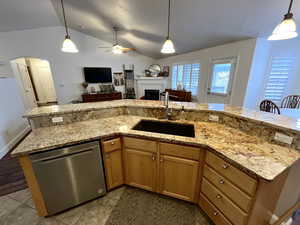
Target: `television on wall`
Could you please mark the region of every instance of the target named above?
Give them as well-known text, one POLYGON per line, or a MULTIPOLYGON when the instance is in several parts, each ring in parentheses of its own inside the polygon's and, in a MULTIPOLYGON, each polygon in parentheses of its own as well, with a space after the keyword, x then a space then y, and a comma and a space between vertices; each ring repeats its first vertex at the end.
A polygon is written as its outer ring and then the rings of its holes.
POLYGON ((91 67, 84 67, 84 71, 85 81, 88 83, 112 83, 112 73, 111 68, 107 68, 101 67, 103 68, 91 67))

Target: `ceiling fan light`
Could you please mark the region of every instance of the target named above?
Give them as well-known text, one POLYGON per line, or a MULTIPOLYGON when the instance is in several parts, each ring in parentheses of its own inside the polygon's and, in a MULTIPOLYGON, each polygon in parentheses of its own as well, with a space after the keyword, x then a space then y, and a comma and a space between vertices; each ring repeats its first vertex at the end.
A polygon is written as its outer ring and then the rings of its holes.
POLYGON ((296 29, 297 31, 297 26, 295 21, 293 18, 292 14, 287 14, 284 19, 280 24, 276 26, 271 36, 269 36, 268 40, 282 40, 291 39, 297 37, 298 35, 296 29))
POLYGON ((112 48, 112 52, 115 54, 122 54, 123 52, 123 47, 119 45, 114 45, 112 48))
POLYGON ((175 53, 175 50, 173 42, 168 37, 167 39, 164 43, 161 50, 161 53, 166 54, 170 54, 175 53))
POLYGON ((61 51, 62 50, 63 52, 70 53, 77 53, 79 52, 77 47, 75 43, 71 40, 69 36, 66 36, 66 37, 62 45, 61 51))

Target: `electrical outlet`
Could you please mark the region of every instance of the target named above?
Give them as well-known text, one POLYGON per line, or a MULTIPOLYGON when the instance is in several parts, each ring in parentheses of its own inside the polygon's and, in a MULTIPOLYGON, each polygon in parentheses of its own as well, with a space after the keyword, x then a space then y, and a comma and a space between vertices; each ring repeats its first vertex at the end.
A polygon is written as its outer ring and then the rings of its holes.
POLYGON ((53 123, 59 123, 63 122, 63 117, 53 117, 52 120, 53 123))
POLYGON ((209 115, 209 121, 211 121, 218 122, 219 120, 219 116, 215 115, 209 115))
POLYGON ((274 140, 276 140, 283 143, 287 144, 291 145, 289 144, 292 144, 293 140, 293 137, 291 137, 282 133, 276 132, 274 138, 274 140))

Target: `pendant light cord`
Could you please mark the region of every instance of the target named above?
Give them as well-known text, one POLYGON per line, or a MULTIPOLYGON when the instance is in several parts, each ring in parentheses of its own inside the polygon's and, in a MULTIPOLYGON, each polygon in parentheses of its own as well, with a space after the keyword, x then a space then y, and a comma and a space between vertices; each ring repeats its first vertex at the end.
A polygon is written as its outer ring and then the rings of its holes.
POLYGON ((288 14, 292 13, 291 12, 292 7, 293 3, 293 0, 291 0, 290 3, 288 10, 288 14))
POLYGON ((68 30, 67 21, 66 20, 65 11, 64 4, 63 0, 61 0, 61 3, 63 15, 64 23, 66 32, 66 36, 69 37, 70 37, 68 30))
POLYGON ((169 0, 168 11, 168 32, 167 39, 169 39, 170 29, 170 14, 171 0, 169 0))

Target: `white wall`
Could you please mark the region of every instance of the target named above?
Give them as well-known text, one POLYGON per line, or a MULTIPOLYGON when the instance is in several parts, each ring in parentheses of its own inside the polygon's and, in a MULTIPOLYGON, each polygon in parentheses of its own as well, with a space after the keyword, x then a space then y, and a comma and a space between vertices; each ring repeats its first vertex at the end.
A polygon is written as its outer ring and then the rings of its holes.
POLYGON ((244 107, 254 109, 259 109, 259 104, 263 98, 264 93, 263 92, 264 87, 267 80, 265 75, 267 72, 267 67, 268 69, 270 55, 271 43, 266 39, 259 38, 258 40, 257 38, 253 59, 250 75, 247 87, 246 94, 244 102, 244 107))
POLYGON ((98 48, 100 46, 110 46, 111 44, 99 40, 90 36, 71 30, 71 37, 78 46, 80 54, 69 54, 61 52, 60 48, 65 35, 64 27, 49 27, 46 28, 0 33, 0 63, 5 62, 6 66, 1 66, 1 75, 9 76, 10 78, 0 79, 0 101, 1 105, 0 116, 0 157, 26 132, 27 122, 22 117, 25 110, 19 87, 13 75, 12 69, 8 67, 10 60, 22 57, 30 57, 48 60, 52 69, 53 77, 59 103, 68 103, 73 100, 80 98, 82 91, 81 83, 84 81, 82 71, 82 67, 89 66, 102 67, 100 66, 112 67, 113 72, 122 71, 122 64, 135 64, 135 74, 143 73, 146 67, 154 61, 153 59, 136 53, 132 53, 120 55, 114 55, 109 51, 98 48))
POLYGON ((284 96, 296 94, 300 95, 300 85, 299 87, 300 79, 300 38, 295 39, 278 41, 268 41, 265 39, 258 39, 257 44, 255 50, 249 81, 247 89, 247 93, 245 99, 244 106, 248 108, 259 109, 259 103, 263 100, 264 96, 264 89, 266 84, 268 80, 268 75, 270 71, 270 65, 272 56, 291 56, 296 58, 295 67, 290 76, 286 90, 284 96))
POLYGON ((0 111, 0 159, 22 136, 22 135, 28 131, 28 125, 27 120, 23 119, 22 116, 24 114, 25 108, 22 100, 20 96, 20 92, 17 85, 16 79, 13 76, 8 78, 4 78, 0 79, 0 102, 1 106, 0 111))
POLYGON ((52 71, 58 99, 59 103, 68 103, 73 100, 80 98, 82 91, 81 83, 84 81, 82 71, 82 67, 89 66, 102 67, 100 66, 111 67, 113 72, 122 71, 122 64, 135 64, 135 74, 142 74, 146 67, 154 61, 153 59, 136 53, 131 53, 120 55, 115 55, 110 52, 109 49, 100 49, 99 46, 110 46, 111 44, 73 30, 71 30, 71 38, 77 45, 79 49, 79 54, 70 54, 61 52, 60 48, 64 38, 64 27, 51 27, 49 28, 44 28, 20 31, 0 33, 0 56, 8 59, 12 59, 20 57, 29 57, 45 59, 49 61, 52 71))
MULTIPOLYGON (((200 62, 201 66, 201 76, 200 78, 198 100, 200 102, 207 102, 206 96, 207 88, 207 84, 209 79, 210 73, 210 60, 213 58, 220 58, 231 57, 233 56, 238 57, 238 63, 236 72, 233 83, 231 104, 237 106, 242 106, 243 104, 245 94, 250 71, 252 62, 252 58, 256 43, 256 38, 232 43, 228 44, 200 50, 184 54, 177 55, 159 60, 156 62, 162 65, 168 65, 172 68, 172 64, 181 63, 200 62)), ((169 86, 171 86, 171 75, 169 78, 169 86)))

